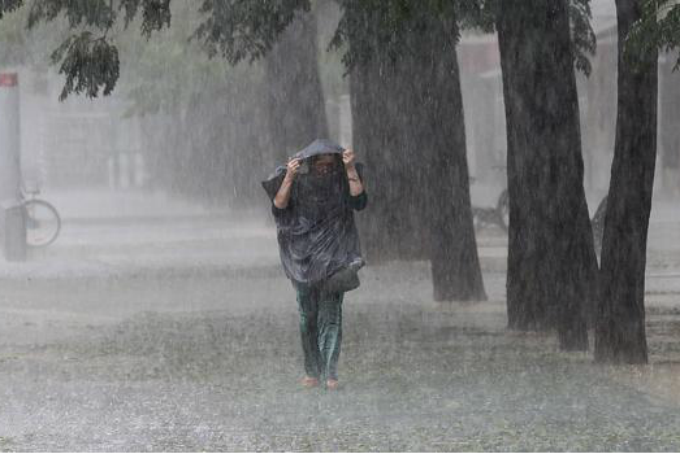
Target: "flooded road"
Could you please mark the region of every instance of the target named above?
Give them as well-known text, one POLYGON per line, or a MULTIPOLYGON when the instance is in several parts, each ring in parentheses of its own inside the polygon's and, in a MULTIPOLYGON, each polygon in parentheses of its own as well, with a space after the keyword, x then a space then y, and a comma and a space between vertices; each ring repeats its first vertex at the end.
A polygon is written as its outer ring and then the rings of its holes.
MULTIPOLYGON (((248 451, 271 450, 417 451, 497 450, 680 451, 680 397, 675 366, 680 360, 680 278, 673 278, 677 265, 661 237, 651 242, 652 263, 660 263, 648 273, 648 331, 652 365, 642 368, 612 368, 593 365, 591 355, 559 353, 554 335, 510 333, 505 328, 503 237, 493 230, 480 233, 480 250, 490 302, 443 305, 433 303, 426 263, 375 265, 362 271, 363 287, 346 296, 339 391, 305 390, 298 385, 303 372, 294 293, 279 269, 273 233, 260 219, 192 218, 134 223, 82 222, 72 224, 52 250, 24 265, 3 265, 0 300, 0 451, 248 451)), ((674 235, 675 229, 659 229, 655 235, 674 235)))

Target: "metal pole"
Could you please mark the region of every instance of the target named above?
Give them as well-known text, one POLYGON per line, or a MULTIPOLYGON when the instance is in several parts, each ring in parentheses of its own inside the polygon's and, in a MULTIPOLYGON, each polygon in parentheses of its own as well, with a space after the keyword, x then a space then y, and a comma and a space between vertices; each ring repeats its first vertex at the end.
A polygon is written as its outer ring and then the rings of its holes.
POLYGON ((18 202, 20 198, 20 128, 18 75, 14 73, 0 73, 0 199, 3 203, 10 202, 18 202))
POLYGON ((0 215, 0 233, 2 237, 2 248, 5 258, 9 261, 24 261, 26 257, 26 220, 23 206, 21 204, 20 128, 20 113, 18 75, 12 72, 0 72, 0 215))

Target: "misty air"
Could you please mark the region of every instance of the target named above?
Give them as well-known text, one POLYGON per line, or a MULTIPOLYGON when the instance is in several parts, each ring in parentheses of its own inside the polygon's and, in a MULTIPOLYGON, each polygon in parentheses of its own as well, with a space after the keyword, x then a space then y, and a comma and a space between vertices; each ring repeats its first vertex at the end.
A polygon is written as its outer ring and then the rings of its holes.
POLYGON ((18 452, 345 452, 680 451, 680 0, 141 0, 13 0, 0 2, 0 451, 18 452))

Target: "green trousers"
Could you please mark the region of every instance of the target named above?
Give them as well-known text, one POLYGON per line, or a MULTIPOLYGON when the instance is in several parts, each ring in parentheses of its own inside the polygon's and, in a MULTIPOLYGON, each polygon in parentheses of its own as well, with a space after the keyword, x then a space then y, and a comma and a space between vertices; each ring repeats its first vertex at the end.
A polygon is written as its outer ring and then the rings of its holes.
POLYGON ((320 285, 307 285, 299 283, 295 285, 300 316, 300 329, 306 376, 317 378, 332 379, 337 380, 337 366, 339 358, 342 338, 342 309, 343 293, 327 293, 321 290, 320 285))

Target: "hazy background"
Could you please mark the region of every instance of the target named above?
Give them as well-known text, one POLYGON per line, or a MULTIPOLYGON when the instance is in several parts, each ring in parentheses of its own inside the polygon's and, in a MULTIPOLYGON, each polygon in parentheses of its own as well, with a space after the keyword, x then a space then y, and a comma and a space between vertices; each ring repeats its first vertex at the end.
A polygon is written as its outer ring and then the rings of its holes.
MULTIPOLYGON (((57 101, 63 82, 46 60, 60 34, 59 24, 48 24, 32 32, 23 31, 24 11, 13 14, 0 24, 0 37, 10 42, 0 50, 2 66, 17 69, 20 74, 23 172, 26 180, 53 195, 99 191, 123 191, 161 193, 196 204, 221 209, 239 206, 264 206, 265 201, 258 182, 278 163, 271 149, 277 147, 276 140, 268 137, 264 114, 268 89, 261 62, 231 68, 219 59, 210 60, 187 38, 199 20, 188 2, 176 2, 172 26, 145 42, 133 25, 128 31, 117 30, 116 40, 121 46, 122 78, 112 96, 94 100, 73 96, 64 102, 57 101)), ((466 32, 457 50, 461 71, 470 174, 477 179, 472 188, 474 204, 492 204, 503 186, 506 142, 505 119, 496 35, 466 32)), ((591 58, 593 70, 591 76, 578 75, 586 190, 592 206, 606 193, 614 144, 616 85, 616 29, 614 3, 610 0, 594 0, 592 25, 598 40, 597 54, 591 58)), ((334 2, 322 2, 315 10, 318 34, 318 59, 331 138, 349 147, 353 139, 348 80, 338 53, 326 50, 340 15, 334 2)), ((678 194, 678 157, 680 147, 677 132, 679 75, 670 73, 674 59, 664 55, 660 58, 659 123, 659 153, 656 196, 665 197, 678 194)), ((65 218, 69 217, 68 205, 62 207, 65 218)), ((357 150, 360 156, 370 150, 357 150)), ((289 155, 297 150, 284 150, 289 155)))

